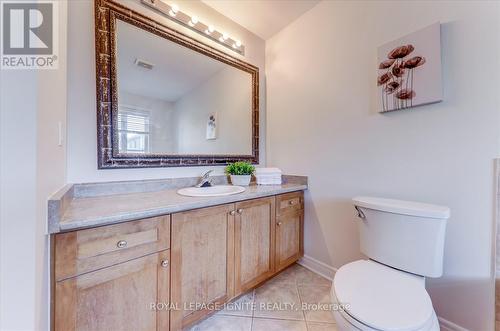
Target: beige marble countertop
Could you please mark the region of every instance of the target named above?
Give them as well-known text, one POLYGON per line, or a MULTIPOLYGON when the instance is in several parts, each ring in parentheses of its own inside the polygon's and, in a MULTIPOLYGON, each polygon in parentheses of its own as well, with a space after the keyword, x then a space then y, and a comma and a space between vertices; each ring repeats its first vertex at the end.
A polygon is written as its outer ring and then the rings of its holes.
MULTIPOLYGON (((216 197, 188 197, 177 194, 178 187, 163 189, 158 191, 126 193, 119 194, 76 197, 65 198, 60 194, 51 201, 57 203, 57 208, 50 208, 49 202, 49 233, 54 233, 117 223, 189 210, 251 199, 307 189, 307 179, 286 181, 281 185, 251 185, 242 193, 233 195, 216 197), (51 213, 58 213, 58 215, 51 215, 51 213)), ((64 192, 71 192, 71 186, 64 192)))

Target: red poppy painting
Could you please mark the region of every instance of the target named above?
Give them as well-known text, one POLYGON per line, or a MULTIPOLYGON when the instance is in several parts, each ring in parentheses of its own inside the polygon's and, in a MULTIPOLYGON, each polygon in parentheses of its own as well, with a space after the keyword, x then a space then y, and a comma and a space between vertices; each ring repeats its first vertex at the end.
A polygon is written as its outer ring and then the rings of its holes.
POLYGON ((442 101, 441 53, 440 30, 440 24, 437 23, 382 46, 378 48, 377 79, 377 84, 379 91, 379 112, 385 112, 406 109, 418 106, 442 101))

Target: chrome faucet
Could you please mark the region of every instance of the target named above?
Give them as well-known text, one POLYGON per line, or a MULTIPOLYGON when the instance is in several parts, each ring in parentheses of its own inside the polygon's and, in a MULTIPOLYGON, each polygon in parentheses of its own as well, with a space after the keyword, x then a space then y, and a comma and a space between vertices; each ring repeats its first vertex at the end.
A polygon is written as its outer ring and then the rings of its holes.
POLYGON ((197 187, 208 187, 212 186, 212 184, 210 178, 210 173, 214 170, 209 170, 201 176, 200 181, 194 186, 197 187))

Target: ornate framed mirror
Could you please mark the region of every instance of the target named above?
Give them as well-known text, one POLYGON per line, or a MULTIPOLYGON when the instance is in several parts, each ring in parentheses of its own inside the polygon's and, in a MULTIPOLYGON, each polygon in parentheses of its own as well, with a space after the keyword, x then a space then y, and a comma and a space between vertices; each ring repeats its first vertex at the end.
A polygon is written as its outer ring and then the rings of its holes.
POLYGON ((103 169, 150 167, 168 167, 214 165, 224 165, 230 162, 243 161, 259 163, 259 73, 258 68, 192 38, 144 15, 111 0, 95 0, 95 19, 98 168, 103 169))

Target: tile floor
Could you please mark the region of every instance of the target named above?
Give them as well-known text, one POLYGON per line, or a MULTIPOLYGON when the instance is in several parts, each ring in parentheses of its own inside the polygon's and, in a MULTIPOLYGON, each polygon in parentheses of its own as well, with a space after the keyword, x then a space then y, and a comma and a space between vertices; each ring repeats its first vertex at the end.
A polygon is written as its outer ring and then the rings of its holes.
POLYGON ((236 300, 234 304, 191 327, 189 331, 295 331, 337 331, 331 311, 323 309, 314 309, 320 304, 330 304, 330 293, 331 281, 324 278, 299 265, 295 264, 254 290, 236 300))

